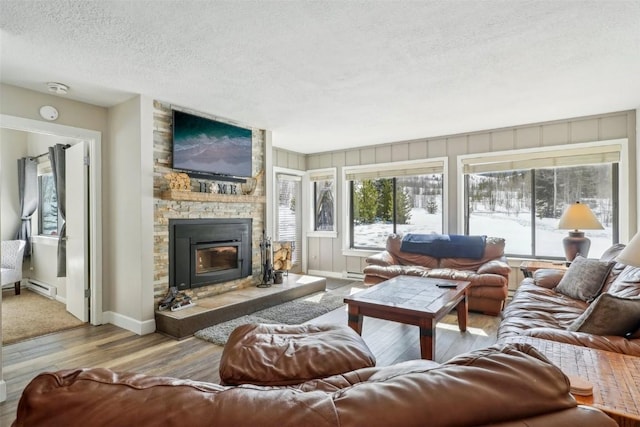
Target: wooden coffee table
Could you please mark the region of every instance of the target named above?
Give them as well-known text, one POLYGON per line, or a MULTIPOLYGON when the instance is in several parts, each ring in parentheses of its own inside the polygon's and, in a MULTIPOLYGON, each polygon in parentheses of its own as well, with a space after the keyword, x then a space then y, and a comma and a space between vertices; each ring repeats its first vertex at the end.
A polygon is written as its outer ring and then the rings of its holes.
POLYGON ((640 357, 632 356, 547 340, 524 336, 506 338, 503 343, 528 343, 537 349, 568 376, 576 376, 589 382, 593 387, 593 394, 589 396, 583 396, 575 395, 576 401, 581 404, 593 406, 605 412, 621 426, 640 426, 640 357))
POLYGON ((348 304, 348 326, 361 335, 363 315, 418 326, 420 330, 420 336, 421 358, 433 360, 435 352, 435 334, 436 323, 440 320, 455 307, 457 312, 459 331, 466 331, 468 313, 467 292, 470 282, 409 276, 398 276, 345 298, 344 302, 348 304), (453 287, 438 287, 437 284, 445 284, 453 287))

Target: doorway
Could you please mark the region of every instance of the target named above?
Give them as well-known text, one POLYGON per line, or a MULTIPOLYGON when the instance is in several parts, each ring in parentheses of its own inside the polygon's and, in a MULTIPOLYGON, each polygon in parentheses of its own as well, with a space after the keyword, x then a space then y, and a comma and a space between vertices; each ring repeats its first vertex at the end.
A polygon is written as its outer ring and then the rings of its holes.
POLYGON ((83 239, 86 243, 85 247, 79 250, 84 251, 84 263, 87 273, 82 286, 74 286, 72 291, 74 300, 85 306, 81 309, 86 313, 85 320, 89 320, 91 325, 102 325, 102 249, 100 244, 101 240, 101 213, 100 209, 101 191, 101 159, 100 155, 101 133, 93 130, 78 128, 52 123, 0 114, 0 128, 39 134, 51 135, 84 141, 87 148, 82 150, 80 160, 88 165, 87 183, 86 190, 80 190, 86 197, 86 201, 83 205, 89 207, 83 218, 86 222, 87 238, 83 239), (88 288, 89 292, 84 291, 88 288))

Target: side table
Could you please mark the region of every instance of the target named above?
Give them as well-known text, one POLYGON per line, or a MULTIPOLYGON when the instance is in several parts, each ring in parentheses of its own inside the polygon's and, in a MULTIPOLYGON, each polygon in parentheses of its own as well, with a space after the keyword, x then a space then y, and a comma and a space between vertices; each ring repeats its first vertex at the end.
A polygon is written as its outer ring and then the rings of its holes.
POLYGON ((593 406, 605 412, 622 427, 640 427, 640 357, 633 356, 548 340, 525 336, 505 338, 502 343, 529 343, 544 355, 567 375, 580 377, 593 385, 593 394, 589 396, 574 396, 579 404, 593 406))
POLYGON ((554 269, 564 271, 568 269, 565 262, 538 261, 523 261, 519 267, 525 278, 532 277, 534 272, 539 269, 554 269))

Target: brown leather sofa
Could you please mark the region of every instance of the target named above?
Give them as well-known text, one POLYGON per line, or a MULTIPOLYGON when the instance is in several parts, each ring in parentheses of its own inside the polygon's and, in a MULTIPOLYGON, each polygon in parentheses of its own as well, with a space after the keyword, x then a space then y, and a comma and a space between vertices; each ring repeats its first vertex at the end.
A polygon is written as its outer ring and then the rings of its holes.
POLYGON ((403 235, 398 234, 391 234, 387 239, 385 251, 366 258, 367 266, 363 269, 365 285, 374 285, 399 275, 409 275, 444 279, 463 280, 471 282, 468 301, 469 310, 497 316, 502 309, 508 293, 508 281, 511 270, 504 255, 505 240, 501 238, 491 237, 486 238, 484 254, 481 259, 459 258, 440 258, 402 251, 401 247, 403 235))
MULTIPOLYGON (((429 361, 417 360, 386 367, 369 367, 326 378, 310 380, 296 385, 270 387, 251 385, 232 387, 196 381, 113 372, 102 368, 69 370, 40 374, 27 385, 20 400, 14 427, 33 426, 209 426, 381 426, 452 426, 549 427, 573 425, 607 427, 617 424, 600 410, 577 405, 569 390, 569 382, 563 373, 528 344, 498 345, 459 356, 442 365, 429 361)), ((269 369, 268 361, 264 361, 265 370, 269 369)))
MULTIPOLYGON (((590 333, 568 330, 569 326, 589 307, 589 303, 569 297, 555 290, 563 276, 563 271, 548 269, 542 269, 535 272, 532 278, 525 278, 503 312, 503 317, 498 332, 498 341, 503 340, 508 337, 523 335, 549 340, 631 355, 640 356, 640 330, 631 336, 595 335, 590 333)), ((601 293, 607 293, 625 298, 640 297, 640 284, 635 277, 640 277, 640 269, 620 263, 615 263, 606 278, 601 293)), ((621 243, 608 248, 599 261, 612 262, 624 247, 621 243)), ((611 322, 615 322, 616 318, 611 318, 611 322)))

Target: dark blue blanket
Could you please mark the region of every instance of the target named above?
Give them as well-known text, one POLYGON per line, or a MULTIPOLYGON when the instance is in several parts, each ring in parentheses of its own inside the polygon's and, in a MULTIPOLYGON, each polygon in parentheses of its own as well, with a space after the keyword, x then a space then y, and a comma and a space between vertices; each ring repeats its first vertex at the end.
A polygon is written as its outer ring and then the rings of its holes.
POLYGON ((416 253, 431 256, 437 258, 461 258, 480 259, 483 257, 486 240, 486 236, 449 235, 429 234, 408 234, 403 237, 401 245, 401 250, 405 252, 416 253))

